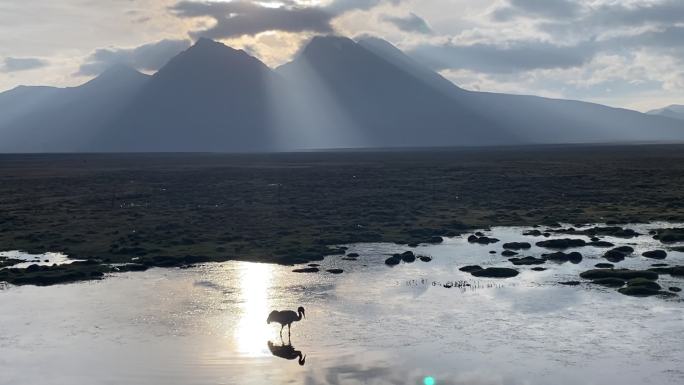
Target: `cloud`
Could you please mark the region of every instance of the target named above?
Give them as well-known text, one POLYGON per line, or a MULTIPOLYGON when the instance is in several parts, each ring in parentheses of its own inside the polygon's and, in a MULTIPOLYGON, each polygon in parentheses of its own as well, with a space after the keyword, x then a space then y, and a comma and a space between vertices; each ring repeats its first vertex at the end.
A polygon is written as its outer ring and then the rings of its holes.
POLYGON ((3 60, 3 64, 0 67, 0 71, 8 73, 11 72, 16 72, 36 69, 46 67, 48 64, 48 62, 44 60, 36 58, 24 58, 8 57, 3 60))
POLYGON ((508 21, 517 17, 523 16, 534 17, 543 17, 555 19, 562 19, 571 18, 579 14, 582 8, 580 2, 569 0, 546 0, 542 1, 536 0, 509 0, 507 4, 495 9, 492 15, 495 21, 508 21))
POLYGON ((333 19, 345 13, 355 10, 367 10, 384 3, 398 4, 401 0, 337 0, 326 6, 307 6, 291 0, 282 1, 280 6, 275 7, 252 1, 240 0, 231 2, 191 1, 182 1, 170 7, 171 12, 179 18, 189 18, 208 17, 215 21, 214 25, 202 30, 189 32, 192 38, 204 37, 218 39, 233 38, 248 35, 252 36, 267 31, 278 31, 294 33, 306 32, 323 33, 330 33, 334 32, 331 24, 333 19))
POLYGON ((516 42, 505 45, 482 44, 462 45, 452 44, 425 44, 419 45, 410 50, 410 54, 438 71, 448 69, 466 69, 484 73, 511 73, 538 69, 569 68, 581 66, 590 60, 595 54, 594 44, 580 44, 573 46, 560 46, 545 42, 531 41, 524 42, 516 42))
POLYGON ((216 21, 215 25, 205 30, 191 32, 192 38, 205 37, 215 39, 238 37, 244 35, 255 35, 261 32, 275 30, 287 32, 303 32, 307 31, 324 33, 333 32, 330 23, 332 16, 322 8, 316 7, 303 7, 292 4, 275 8, 246 1, 235 1, 227 3, 182 1, 171 8, 172 12, 177 16, 182 18, 203 17, 210 17, 216 21))
POLYGON ((402 2, 402 0, 335 0, 326 7, 325 8, 330 14, 340 15, 344 13, 356 10, 368 10, 378 6, 385 3, 394 5, 398 4, 402 2))
POLYGON ((407 17, 400 17, 386 16, 382 17, 382 20, 389 23, 393 25, 402 31, 407 32, 413 32, 423 34, 429 34, 434 33, 429 25, 425 20, 414 13, 410 13, 407 17))
POLYGON ((99 49, 92 53, 79 68, 77 75, 85 76, 92 75, 97 75, 114 65, 119 64, 123 64, 139 70, 148 71, 153 71, 157 70, 167 63, 171 58, 190 46, 191 42, 188 40, 162 40, 157 42, 143 45, 135 48, 113 48, 99 49))

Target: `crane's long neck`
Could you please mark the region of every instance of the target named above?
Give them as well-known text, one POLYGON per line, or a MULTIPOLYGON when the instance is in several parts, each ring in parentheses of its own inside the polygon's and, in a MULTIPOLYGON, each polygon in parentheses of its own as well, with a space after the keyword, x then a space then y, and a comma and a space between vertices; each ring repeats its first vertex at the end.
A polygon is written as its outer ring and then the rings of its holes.
POLYGON ((305 365, 305 362, 306 356, 303 355, 301 351, 297 351, 297 355, 299 359, 298 360, 299 365, 301 366, 305 365))
POLYGON ((296 321, 301 321, 303 317, 303 313, 300 309, 298 312, 298 319, 297 317, 296 321))

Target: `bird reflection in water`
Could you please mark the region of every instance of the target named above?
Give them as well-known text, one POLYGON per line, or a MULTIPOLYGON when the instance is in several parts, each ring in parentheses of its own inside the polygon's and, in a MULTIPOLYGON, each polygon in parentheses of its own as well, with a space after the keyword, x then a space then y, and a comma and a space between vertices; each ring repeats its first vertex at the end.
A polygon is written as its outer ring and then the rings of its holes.
POLYGON ((298 359, 298 363, 301 367, 305 365, 306 357, 301 351, 295 349, 289 341, 287 345, 284 342, 280 345, 276 345, 272 342, 268 340, 268 348, 272 355, 278 357, 285 359, 290 360, 298 359))

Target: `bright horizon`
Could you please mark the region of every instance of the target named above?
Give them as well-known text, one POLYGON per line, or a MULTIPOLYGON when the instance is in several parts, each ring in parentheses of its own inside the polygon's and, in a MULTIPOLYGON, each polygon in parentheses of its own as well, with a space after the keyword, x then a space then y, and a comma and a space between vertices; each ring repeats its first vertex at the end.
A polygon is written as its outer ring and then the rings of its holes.
POLYGON ((684 56, 678 36, 683 37, 684 3, 669 0, 649 1, 560 0, 537 2, 525 0, 451 1, 358 0, 272 2, 143 0, 135 2, 123 1, 83 5, 77 0, 64 1, 57 4, 43 0, 28 3, 0 0, 0 92, 22 85, 73 86, 84 83, 115 63, 127 64, 143 72, 153 73, 171 57, 183 50, 199 37, 207 37, 246 51, 272 67, 288 62, 312 36, 324 34, 337 34, 350 37, 373 35, 387 40, 464 89, 534 95, 587 101, 644 111, 684 103, 684 73, 681 66, 684 56))

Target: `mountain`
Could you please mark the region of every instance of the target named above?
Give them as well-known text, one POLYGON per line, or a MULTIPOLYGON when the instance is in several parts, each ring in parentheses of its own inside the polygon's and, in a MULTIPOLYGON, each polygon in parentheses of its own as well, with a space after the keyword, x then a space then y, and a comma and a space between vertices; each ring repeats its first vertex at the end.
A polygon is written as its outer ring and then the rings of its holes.
POLYGON ((0 95, 0 144, 0 152, 77 152, 98 150, 91 145, 99 133, 98 129, 104 126, 109 121, 120 114, 123 109, 135 96, 149 77, 125 66, 115 66, 103 73, 98 77, 78 87, 64 88, 36 87, 19 87, 0 95))
POLYGON ((187 50, 176 56, 149 80, 119 117, 106 126, 100 141, 93 144, 97 148, 109 151, 263 151, 272 148, 272 137, 269 110, 272 102, 270 89, 278 80, 272 70, 255 58, 240 50, 236 50, 214 41, 203 38, 187 50))
POLYGON ((647 114, 661 116, 675 119, 684 120, 684 105, 671 105, 662 109, 658 109, 647 112, 647 114))
POLYGON ((519 143, 529 144, 577 143, 645 142, 654 141, 684 141, 684 125, 678 124, 662 119, 657 119, 635 111, 608 107, 592 103, 545 98, 533 96, 465 91, 405 54, 386 41, 375 38, 360 39, 358 44, 370 50, 377 55, 451 97, 454 103, 478 115, 488 117, 492 125, 501 133, 514 134, 519 143))
POLYGON ((273 70, 246 53, 207 39, 200 39, 192 47, 180 53, 151 77, 124 66, 116 66, 82 86, 68 88, 20 87, 0 94, 0 152, 204 151, 243 152, 329 148, 509 145, 547 143, 649 142, 684 141, 684 123, 670 118, 588 103, 535 97, 468 91, 460 88, 384 40, 372 38, 353 40, 341 37, 315 37, 290 63, 273 70))
POLYGON ((360 147, 404 147, 437 146, 448 144, 461 145, 484 145, 518 143, 515 134, 505 132, 491 122, 488 116, 476 113, 457 103, 438 88, 348 38, 327 36, 314 38, 302 52, 292 62, 278 68, 277 72, 285 78, 291 90, 297 90, 297 97, 288 99, 287 111, 297 111, 283 117, 289 126, 300 126, 312 125, 306 131, 325 130, 337 145, 328 144, 323 147, 360 147), (317 119, 301 120, 316 114, 320 115, 321 111, 327 112, 317 119))

